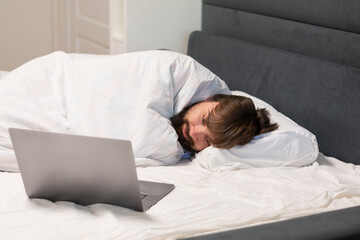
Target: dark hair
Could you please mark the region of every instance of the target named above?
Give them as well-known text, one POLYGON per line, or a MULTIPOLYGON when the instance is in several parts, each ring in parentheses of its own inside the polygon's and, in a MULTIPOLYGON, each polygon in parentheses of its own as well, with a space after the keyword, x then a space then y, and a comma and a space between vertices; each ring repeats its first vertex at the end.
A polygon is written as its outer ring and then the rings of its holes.
POLYGON ((227 149, 239 145, 244 145, 251 141, 254 136, 272 131, 278 128, 278 124, 274 123, 270 123, 269 112, 264 108, 260 109, 256 109, 252 100, 247 97, 235 95, 231 95, 217 94, 204 101, 215 102, 220 102, 209 114, 207 121, 207 127, 213 136, 212 145, 219 148, 223 148, 227 149))

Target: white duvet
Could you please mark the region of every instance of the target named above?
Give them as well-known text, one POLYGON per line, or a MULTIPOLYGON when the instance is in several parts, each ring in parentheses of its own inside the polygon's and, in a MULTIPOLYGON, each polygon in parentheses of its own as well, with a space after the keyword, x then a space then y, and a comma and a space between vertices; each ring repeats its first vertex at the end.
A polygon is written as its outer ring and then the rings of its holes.
POLYGON ((102 55, 66 54, 62 52, 57 52, 32 60, 6 75, 0 82, 0 170, 9 171, 18 171, 17 164, 8 131, 8 127, 26 128, 57 132, 131 140, 137 165, 148 165, 155 166, 161 164, 170 165, 175 163, 181 158, 183 151, 177 140, 177 134, 170 124, 169 118, 189 104, 206 98, 217 93, 231 94, 225 83, 212 73, 188 56, 174 52, 162 51, 148 51, 108 56, 102 55))
POLYGON ((139 179, 173 183, 176 189, 143 214, 125 208, 102 204, 97 204, 85 207, 68 202, 53 202, 39 199, 29 200, 25 193, 20 174, 16 173, 0 173, 0 239, 45 239, 142 239, 175 239, 269 222, 354 206, 360 204, 360 167, 344 163, 332 158, 325 157, 320 154, 318 160, 311 165, 303 168, 285 167, 256 168, 236 171, 215 173, 202 168, 196 159, 192 162, 182 161, 173 166, 163 166, 143 168, 137 168, 139 179))

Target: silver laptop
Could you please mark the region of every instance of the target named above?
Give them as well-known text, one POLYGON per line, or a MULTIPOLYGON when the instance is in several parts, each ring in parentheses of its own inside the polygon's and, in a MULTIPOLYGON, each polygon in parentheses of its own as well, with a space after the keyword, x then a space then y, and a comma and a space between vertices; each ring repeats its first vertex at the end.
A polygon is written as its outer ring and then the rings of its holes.
POLYGON ((121 140, 38 131, 10 128, 9 131, 27 195, 31 198, 42 198, 54 201, 71 201, 83 205, 88 205, 98 203, 103 203, 117 205, 139 211, 145 211, 155 204, 174 189, 174 185, 170 184, 144 181, 138 181, 131 142, 127 140, 121 140))

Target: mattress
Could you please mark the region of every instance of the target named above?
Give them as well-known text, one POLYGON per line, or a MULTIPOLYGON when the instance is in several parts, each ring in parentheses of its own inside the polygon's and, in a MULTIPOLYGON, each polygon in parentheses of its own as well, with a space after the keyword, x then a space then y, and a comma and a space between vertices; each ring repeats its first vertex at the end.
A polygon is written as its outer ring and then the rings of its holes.
POLYGON ((104 204, 96 204, 88 206, 82 206, 69 202, 52 202, 42 199, 29 199, 26 195, 22 182, 21 175, 17 173, 0 172, 0 239, 165 239, 175 239, 282 220, 359 205, 360 201, 360 166, 342 162, 337 159, 320 154, 317 160, 311 165, 302 168, 290 167, 278 167, 256 168, 227 172, 213 172, 203 169, 196 158, 191 161, 183 160, 173 166, 141 167, 137 168, 139 179, 153 181, 166 182, 175 184, 175 190, 147 211, 143 213, 116 206, 104 204))

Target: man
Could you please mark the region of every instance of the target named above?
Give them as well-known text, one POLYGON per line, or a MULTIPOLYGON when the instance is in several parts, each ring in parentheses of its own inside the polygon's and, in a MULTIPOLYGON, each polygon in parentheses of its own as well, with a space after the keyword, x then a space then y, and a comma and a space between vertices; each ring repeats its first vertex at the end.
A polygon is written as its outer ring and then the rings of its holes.
POLYGON ((193 153, 198 152, 211 145, 216 147, 228 149, 237 145, 244 145, 251 141, 254 136, 269 132, 278 128, 277 123, 270 123, 269 112, 265 109, 256 109, 253 101, 249 98, 242 96, 217 94, 203 101, 196 103, 185 108, 176 115, 171 118, 170 120, 178 135, 178 140, 184 149, 193 153))

